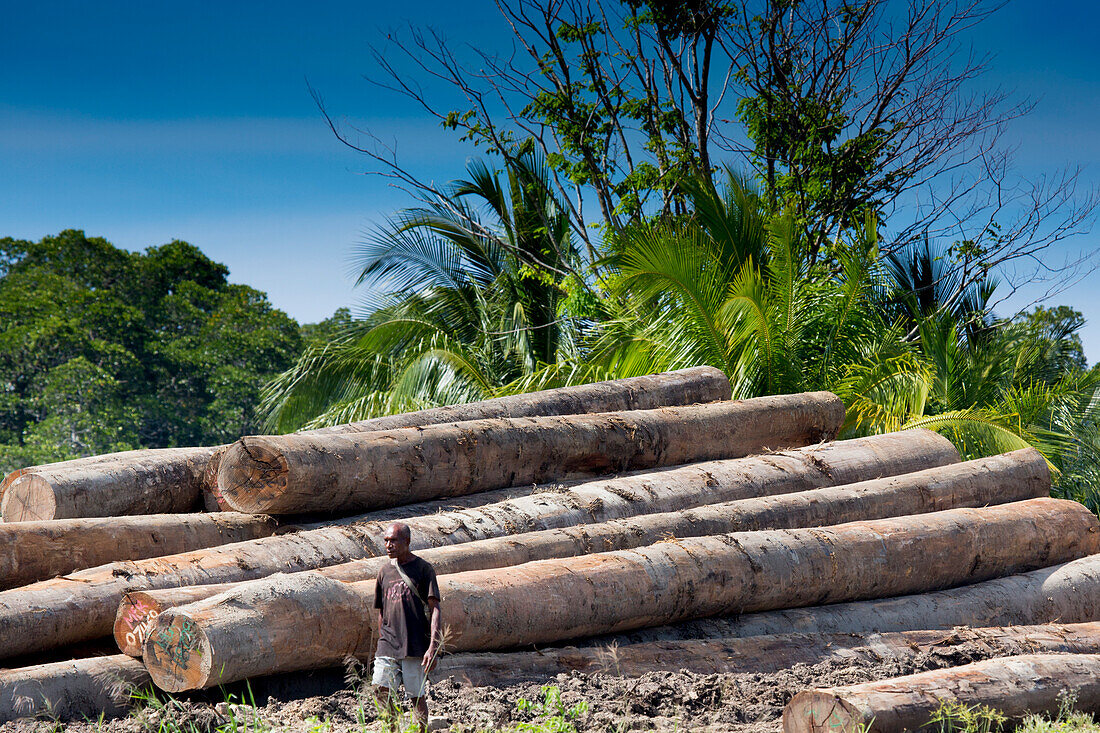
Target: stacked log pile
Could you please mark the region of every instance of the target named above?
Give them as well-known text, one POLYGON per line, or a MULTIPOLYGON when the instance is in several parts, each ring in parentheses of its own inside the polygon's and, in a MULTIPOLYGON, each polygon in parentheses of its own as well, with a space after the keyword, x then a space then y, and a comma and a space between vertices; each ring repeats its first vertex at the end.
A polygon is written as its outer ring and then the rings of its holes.
MULTIPOLYGON (((122 710, 117 696, 77 695, 84 680, 113 675, 124 684, 148 684, 176 693, 279 672, 321 668, 372 655, 374 577, 386 561, 381 535, 396 516, 413 528, 413 550, 438 569, 449 653, 437 672, 484 685, 601 666, 608 634, 617 634, 616 672, 632 675, 655 669, 759 672, 846 654, 902 657, 961 633, 1006 655, 1035 652, 1100 654, 1095 612, 1100 595, 1100 522, 1079 503, 1049 498, 1050 478, 1044 458, 1032 449, 964 462, 946 439, 924 430, 836 441, 844 410, 836 396, 821 392, 731 401, 725 375, 706 368, 413 413, 287 436, 248 436, 229 446, 136 452, 23 469, 4 481, 0 549, 0 657, 9 660, 113 635, 123 655, 0 671, 0 722, 46 706, 77 716, 122 710), (206 506, 230 511, 195 514, 206 493, 206 506), (530 645, 567 645, 531 654, 530 645)), ((916 715, 880 715, 885 693, 846 689, 808 692, 791 718, 819 727, 820 710, 832 701, 851 725, 898 731, 916 715)))

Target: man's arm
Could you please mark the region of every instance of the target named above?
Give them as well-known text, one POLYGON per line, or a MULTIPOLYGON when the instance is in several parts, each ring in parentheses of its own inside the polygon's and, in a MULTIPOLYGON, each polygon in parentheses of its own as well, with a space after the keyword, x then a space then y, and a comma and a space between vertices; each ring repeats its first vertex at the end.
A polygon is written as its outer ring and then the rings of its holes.
POLYGON ((442 651, 442 614, 439 599, 433 596, 426 599, 430 616, 430 643, 422 661, 422 667, 426 673, 430 673, 435 666, 442 651))

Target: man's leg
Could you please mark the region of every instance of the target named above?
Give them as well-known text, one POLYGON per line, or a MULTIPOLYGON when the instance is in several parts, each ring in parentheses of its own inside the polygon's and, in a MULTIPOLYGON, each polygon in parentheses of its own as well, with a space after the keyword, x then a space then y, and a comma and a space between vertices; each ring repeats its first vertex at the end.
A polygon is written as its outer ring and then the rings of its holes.
POLYGON ((428 709, 426 696, 412 698, 414 716, 422 732, 426 733, 428 721, 428 709))
POLYGON ((393 729, 399 719, 400 713, 396 691, 400 683, 400 667, 397 660, 386 657, 376 657, 374 674, 372 681, 374 685, 374 697, 379 706, 379 714, 388 728, 393 729))
POLYGON ((428 711, 426 691, 426 676, 421 665, 422 657, 406 657, 402 662, 401 666, 403 683, 406 691, 412 702, 412 712, 421 732, 426 732, 428 720, 428 711))

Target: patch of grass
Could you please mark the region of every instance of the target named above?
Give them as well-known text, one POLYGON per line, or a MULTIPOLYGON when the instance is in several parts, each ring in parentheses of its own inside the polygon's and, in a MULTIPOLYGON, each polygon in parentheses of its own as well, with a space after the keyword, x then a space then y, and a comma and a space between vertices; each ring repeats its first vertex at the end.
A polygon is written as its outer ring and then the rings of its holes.
POLYGON ((1000 733, 1007 728, 1015 728, 1017 733, 1100 733, 1100 726, 1091 715, 1075 710, 1076 698, 1070 691, 1063 691, 1059 696, 1059 709, 1055 715, 1029 715, 1017 726, 1008 725, 1008 719, 1003 713, 987 706, 981 705, 968 706, 953 700, 945 701, 924 729, 938 733, 1000 733))
POLYGON ((534 717, 534 721, 516 723, 509 729, 521 733, 577 733, 576 721, 588 713, 589 707, 587 701, 583 700, 567 708, 561 698, 561 690, 557 686, 545 685, 540 690, 543 696, 542 701, 519 698, 516 704, 518 712, 534 717))

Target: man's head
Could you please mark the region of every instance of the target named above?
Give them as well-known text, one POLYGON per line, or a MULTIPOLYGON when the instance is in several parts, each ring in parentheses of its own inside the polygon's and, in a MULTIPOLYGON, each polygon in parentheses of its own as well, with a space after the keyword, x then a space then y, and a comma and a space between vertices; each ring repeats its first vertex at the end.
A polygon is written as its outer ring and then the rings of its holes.
POLYGON ((386 531, 383 536, 386 552, 388 557, 403 560, 410 554, 409 550, 411 542, 411 531, 408 525, 403 523, 398 522, 392 524, 386 531))

